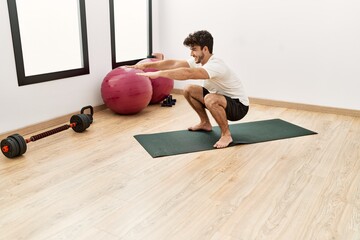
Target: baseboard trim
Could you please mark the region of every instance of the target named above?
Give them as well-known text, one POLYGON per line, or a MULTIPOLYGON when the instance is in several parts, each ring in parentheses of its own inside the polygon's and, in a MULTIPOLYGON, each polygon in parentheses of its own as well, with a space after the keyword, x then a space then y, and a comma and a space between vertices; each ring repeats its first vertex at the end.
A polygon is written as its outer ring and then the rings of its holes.
POLYGON ((341 115, 345 115, 355 117, 360 117, 360 110, 358 110, 339 108, 331 107, 316 105, 297 103, 282 101, 265 99, 257 98, 250 97, 249 99, 251 104, 256 104, 270 106, 288 108, 300 110, 310 111, 317 112, 333 114, 341 115))
POLYGON ((173 89, 172 92, 174 94, 183 94, 183 90, 181 89, 173 89))
MULTIPOLYGON (((26 127, 11 131, 0 134, 0 141, 3 139, 7 138, 7 136, 17 133, 23 136, 27 136, 36 132, 45 131, 46 131, 46 129, 69 123, 69 121, 72 115, 80 114, 78 113, 80 112, 76 112, 69 114, 42 122, 30 125, 26 127)), ((107 107, 103 104, 104 105, 95 106, 94 109, 94 113, 101 111, 106 109, 107 107)), ((87 110, 86 113, 88 113, 87 110)))
MULTIPOLYGON (((280 107, 293 109, 309 111, 325 113, 333 114, 350 116, 355 117, 360 117, 360 110, 347 109, 323 106, 307 104, 297 103, 282 101, 266 99, 251 97, 249 97, 250 103, 251 104, 256 104, 275 107, 280 107)), ((173 89, 172 93, 177 94, 183 94, 183 90, 181 89, 173 89)))

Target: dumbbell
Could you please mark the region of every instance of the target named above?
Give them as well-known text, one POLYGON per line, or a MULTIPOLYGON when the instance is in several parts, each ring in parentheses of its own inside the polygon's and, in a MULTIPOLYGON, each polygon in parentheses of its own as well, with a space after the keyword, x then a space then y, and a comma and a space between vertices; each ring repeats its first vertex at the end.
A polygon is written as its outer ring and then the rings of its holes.
POLYGON ((35 141, 71 128, 76 132, 79 133, 83 132, 92 124, 93 120, 93 115, 94 111, 92 106, 86 106, 81 109, 80 114, 74 115, 70 118, 70 124, 66 124, 64 125, 47 131, 33 136, 27 139, 18 134, 14 134, 1 141, 1 150, 4 155, 9 158, 14 158, 20 156, 26 152, 27 148, 27 143, 35 141), (90 110, 90 114, 83 113, 88 109, 90 110))
POLYGON ((174 99, 173 100, 172 95, 168 95, 163 101, 161 105, 163 107, 173 107, 171 106, 175 105, 176 101, 176 99, 174 99))

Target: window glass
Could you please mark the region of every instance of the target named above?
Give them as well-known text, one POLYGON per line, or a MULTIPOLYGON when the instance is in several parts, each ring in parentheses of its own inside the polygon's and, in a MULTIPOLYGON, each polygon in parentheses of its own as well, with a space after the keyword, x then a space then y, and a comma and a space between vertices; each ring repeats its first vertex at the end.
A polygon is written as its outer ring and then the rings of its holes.
POLYGON ((124 0, 110 0, 111 27, 112 41, 112 52, 113 68, 121 65, 134 63, 135 62, 146 57, 151 54, 151 0, 134 0, 130 1, 124 0))

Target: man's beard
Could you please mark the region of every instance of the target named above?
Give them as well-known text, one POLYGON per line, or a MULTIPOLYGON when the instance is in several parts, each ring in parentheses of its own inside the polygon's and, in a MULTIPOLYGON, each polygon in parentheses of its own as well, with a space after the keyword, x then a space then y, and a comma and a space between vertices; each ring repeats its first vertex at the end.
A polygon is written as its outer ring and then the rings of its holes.
POLYGON ((202 63, 200 62, 204 59, 204 55, 203 54, 199 56, 198 55, 197 60, 195 58, 196 64, 202 63))

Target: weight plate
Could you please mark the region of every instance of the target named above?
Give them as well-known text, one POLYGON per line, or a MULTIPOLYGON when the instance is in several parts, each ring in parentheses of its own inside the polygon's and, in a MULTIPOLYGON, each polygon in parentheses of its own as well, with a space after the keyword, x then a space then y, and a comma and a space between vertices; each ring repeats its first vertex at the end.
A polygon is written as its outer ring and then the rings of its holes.
POLYGON ((19 147, 20 153, 19 151, 19 156, 24 154, 25 153, 27 149, 27 145, 25 140, 21 135, 17 134, 12 134, 14 135, 8 136, 14 138, 17 142, 18 143, 20 148, 19 147))
POLYGON ((76 123, 76 126, 74 127, 73 128, 74 131, 80 133, 84 131, 85 131, 86 127, 85 122, 83 117, 82 116, 81 118, 82 114, 77 114, 79 115, 73 115, 70 120, 70 123, 76 123))
POLYGON ((92 121, 88 115, 86 114, 80 114, 81 115, 79 115, 81 119, 82 117, 82 121, 84 125, 84 131, 89 127, 92 121))
POLYGON ((20 151, 20 147, 16 140, 8 137, 8 138, 2 140, 0 146, 1 144, 1 150, 4 155, 9 158, 13 158, 18 156, 20 151), (8 147, 8 151, 6 152, 3 151, 3 149, 6 145, 8 147))

